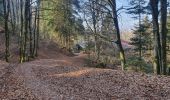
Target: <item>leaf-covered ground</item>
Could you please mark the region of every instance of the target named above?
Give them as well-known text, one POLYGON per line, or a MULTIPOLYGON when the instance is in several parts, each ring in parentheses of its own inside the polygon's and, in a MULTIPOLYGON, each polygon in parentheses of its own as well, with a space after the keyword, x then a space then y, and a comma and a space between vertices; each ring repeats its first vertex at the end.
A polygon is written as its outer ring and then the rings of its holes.
POLYGON ((104 69, 99 69, 83 67, 74 67, 68 64, 66 65, 64 61, 55 60, 51 59, 42 59, 22 64, 16 65, 11 65, 1 62, 0 70, 3 71, 1 73, 0 87, 1 85, 0 96, 1 99, 9 100, 14 99, 19 100, 23 99, 24 100, 113 100, 117 99, 122 100, 166 100, 170 99, 170 77, 160 76, 148 75, 140 73, 129 72, 125 72, 116 70, 104 69))
MULTIPOLYGON (((77 56, 71 56, 65 55, 65 51, 61 51, 55 43, 44 42, 40 44, 39 57, 34 61, 21 64, 10 64, 0 61, 0 100, 118 100, 166 100, 170 99, 170 77, 149 75, 144 74, 140 73, 129 72, 125 72, 118 70, 102 69, 98 69, 86 67, 85 62, 86 55, 81 53, 77 56)), ((4 60, 4 48, 1 44, 3 41, 0 44, 0 56, 1 60, 4 60)), ((15 56, 11 56, 11 61, 15 62, 19 60, 15 56)), ((18 53, 17 49, 13 48, 15 52, 16 56, 18 53)), ((14 45, 13 47, 18 47, 14 45)))

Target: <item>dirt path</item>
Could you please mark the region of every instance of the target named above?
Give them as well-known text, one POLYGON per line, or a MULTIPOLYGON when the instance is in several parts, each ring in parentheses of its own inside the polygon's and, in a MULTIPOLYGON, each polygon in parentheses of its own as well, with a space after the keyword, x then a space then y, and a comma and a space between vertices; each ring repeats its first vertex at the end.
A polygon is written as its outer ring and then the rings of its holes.
POLYGON ((20 76, 20 79, 21 77, 23 81, 24 79, 23 83, 24 81, 24 86, 28 89, 30 89, 33 94, 40 100, 50 100, 48 99, 52 100, 51 99, 57 100, 61 100, 60 96, 58 95, 53 91, 49 89, 50 86, 42 81, 38 78, 37 78, 35 73, 34 73, 32 69, 33 67, 34 65, 34 67, 38 65, 32 64, 30 64, 26 63, 28 64, 24 63, 26 64, 21 65, 16 69, 16 73, 20 76))
MULTIPOLYGON (((23 83, 26 89, 31 90, 31 94, 32 93, 40 100, 65 100, 63 94, 61 93, 57 93, 57 92, 52 90, 53 86, 52 88, 51 84, 52 86, 51 82, 53 81, 49 82, 41 80, 41 78, 48 76, 54 77, 55 75, 54 73, 58 73, 56 75, 58 76, 62 76, 63 73, 70 73, 69 77, 72 75, 80 75, 84 73, 80 70, 86 69, 87 68, 78 67, 74 67, 70 66, 70 62, 69 61, 65 62, 67 60, 63 60, 45 59, 40 59, 42 60, 32 61, 34 62, 25 63, 20 65, 16 68, 15 73, 16 74, 19 76, 20 80, 23 80, 23 83), (79 70, 81 71, 76 71, 79 70)), ((69 98, 66 99, 70 100, 69 98)), ((78 58, 77 56, 76 58, 78 58)), ((57 87, 56 85, 55 87, 57 87)))
MULTIPOLYGON (((85 69, 81 67, 83 67, 85 63, 84 60, 86 57, 86 55, 82 53, 78 53, 80 54, 76 54, 76 56, 68 57, 70 56, 64 56, 59 58, 51 59, 42 59, 31 62, 25 63, 18 66, 15 72, 21 79, 19 80, 23 80, 24 86, 27 88, 25 89, 31 90, 31 94, 32 93, 40 100, 61 100, 63 99, 63 95, 59 93, 57 95, 56 91, 51 90, 50 87, 51 89, 50 83, 40 80, 41 76, 40 78, 36 76, 38 76, 42 74, 46 70, 50 70, 49 74, 50 73, 52 73, 52 69, 57 66, 60 66, 58 70, 58 72, 61 71, 60 73, 66 73, 64 72, 69 70, 73 71, 78 70, 81 69, 85 69), (78 67, 71 67, 73 66, 80 66, 78 67), (36 73, 34 71, 35 69, 38 73, 36 73), (65 66, 68 66, 70 67, 66 67, 65 66)), ((75 72, 72 72, 72 74, 77 74, 78 76, 78 72, 74 73, 75 72)), ((79 72, 80 74, 82 73, 80 72, 79 72)))
POLYGON ((79 66, 84 67, 86 64, 87 54, 85 54, 82 52, 75 54, 75 56, 68 56, 61 54, 55 54, 58 52, 53 52, 53 51, 47 54, 44 54, 44 52, 46 52, 47 51, 43 51, 43 52, 44 55, 39 57, 38 59, 54 59, 59 61, 57 62, 63 65, 74 66, 79 66))
POLYGON ((31 93, 35 95, 38 100, 116 100, 114 99, 123 100, 147 100, 145 99, 152 100, 165 100, 170 99, 170 77, 163 77, 165 78, 154 76, 137 73, 131 73, 113 70, 101 69, 90 68, 70 66, 63 65, 64 62, 52 59, 40 59, 42 60, 32 61, 34 62, 25 63, 16 68, 16 73, 25 81, 23 81, 25 88, 26 88, 31 91, 31 93))

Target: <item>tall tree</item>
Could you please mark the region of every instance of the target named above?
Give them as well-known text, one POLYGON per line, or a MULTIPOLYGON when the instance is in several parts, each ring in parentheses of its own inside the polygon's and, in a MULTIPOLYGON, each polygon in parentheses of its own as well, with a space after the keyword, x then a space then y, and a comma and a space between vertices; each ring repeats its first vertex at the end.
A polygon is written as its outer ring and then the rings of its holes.
POLYGON ((142 29, 141 25, 142 19, 142 14, 145 14, 146 12, 146 6, 145 8, 146 1, 144 0, 132 0, 130 1, 130 5, 131 7, 127 9, 129 11, 127 13, 134 15, 134 17, 132 18, 140 20, 138 22, 139 24, 137 28, 138 28, 138 30, 137 34, 139 34, 138 37, 139 43, 138 41, 139 47, 138 48, 140 60, 142 57, 142 37, 141 39, 142 35, 142 29))
POLYGON ((40 7, 41 1, 42 0, 37 0, 36 15, 37 13, 36 17, 37 15, 36 20, 37 18, 36 22, 37 20, 36 24, 37 23, 35 27, 36 28, 36 32, 37 36, 36 36, 34 44, 36 45, 34 49, 35 49, 34 52, 35 50, 35 55, 37 58, 38 54, 39 44, 39 40, 40 34, 39 36, 40 32, 40 13, 41 5, 40 7))
POLYGON ((112 10, 113 18, 114 23, 117 36, 117 44, 119 49, 120 55, 120 57, 122 69, 123 71, 125 68, 126 60, 125 59, 125 55, 122 45, 121 41, 120 32, 118 20, 118 16, 116 6, 117 8, 116 4, 116 0, 108 0, 109 5, 110 5, 112 10))
POLYGON ((161 62, 162 66, 162 72, 163 70, 162 74, 166 75, 167 71, 166 73, 167 67, 167 55, 166 51, 167 41, 167 0, 160 0, 161 4, 161 38, 162 48, 162 52, 161 56, 162 54, 161 60, 162 58, 162 64, 161 62))
POLYGON ((161 67, 162 69, 161 65, 162 67, 161 60, 161 56, 162 58, 161 53, 161 44, 160 40, 159 27, 158 16, 159 18, 159 11, 158 7, 159 3, 159 0, 150 0, 150 4, 152 13, 153 25, 154 40, 154 72, 158 74, 161 74, 161 67))
POLYGON ((152 46, 151 42, 152 43, 151 41, 152 37, 151 33, 152 33, 150 30, 151 26, 152 26, 148 18, 148 16, 147 16, 143 19, 142 19, 140 27, 140 29, 137 27, 135 27, 135 29, 133 31, 134 36, 129 40, 131 40, 131 44, 135 46, 135 50, 138 51, 141 49, 144 50, 145 48, 145 50, 152 47, 151 44, 152 46))
POLYGON ((23 44, 23 30, 24 26, 23 28, 24 23, 23 12, 24 5, 23 7, 23 0, 20 0, 19 5, 20 5, 19 9, 20 8, 19 12, 20 10, 20 17, 19 15, 20 19, 20 30, 19 41, 20 55, 20 63, 24 62, 24 51, 23 47, 24 49, 23 44))
POLYGON ((8 0, 3 0, 4 16, 5 22, 4 26, 5 24, 5 42, 6 48, 5 53, 6 51, 5 58, 8 63, 9 59, 9 55, 10 57, 9 50, 9 30, 8 23, 9 17, 10 7, 9 9, 10 5, 10 1, 8 0))
POLYGON ((101 25, 101 11, 102 13, 101 8, 102 7, 98 4, 100 4, 103 2, 100 0, 89 0, 85 3, 84 8, 84 18, 88 27, 91 31, 92 34, 94 38, 94 51, 95 61, 98 62, 100 57, 100 47, 99 40, 100 42, 99 37, 99 36, 101 32, 100 23, 101 25))

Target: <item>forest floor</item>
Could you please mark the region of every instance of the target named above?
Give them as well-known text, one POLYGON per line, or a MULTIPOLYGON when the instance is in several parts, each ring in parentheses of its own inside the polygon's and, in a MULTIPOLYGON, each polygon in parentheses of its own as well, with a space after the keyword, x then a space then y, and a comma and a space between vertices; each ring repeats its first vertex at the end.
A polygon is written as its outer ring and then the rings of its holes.
POLYGON ((93 68, 88 67, 85 62, 86 56, 85 54, 81 53, 74 55, 70 54, 63 50, 59 49, 55 43, 51 42, 42 42, 40 46, 39 56, 35 61, 28 62, 21 64, 10 64, 0 60, 0 100, 113 100, 117 99, 122 100, 166 100, 170 99, 170 77, 163 76, 149 75, 141 73, 127 72, 116 70, 107 69, 93 68))

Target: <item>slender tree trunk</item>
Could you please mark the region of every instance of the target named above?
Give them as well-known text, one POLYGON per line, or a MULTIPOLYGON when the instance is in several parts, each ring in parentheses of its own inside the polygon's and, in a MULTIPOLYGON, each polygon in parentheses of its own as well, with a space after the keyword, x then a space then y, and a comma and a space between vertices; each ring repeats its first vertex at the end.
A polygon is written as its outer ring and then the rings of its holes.
MULTIPOLYGON (((30 46, 29 48, 30 50, 30 55, 32 59, 34 57, 33 50, 33 38, 32 34, 33 36, 32 31, 32 9, 30 5, 29 14, 29 37, 30 41, 29 39, 30 43, 29 42, 30 46)), ((30 1, 32 4, 32 0, 30 1)))
POLYGON ((24 22, 23 15, 23 0, 20 0, 20 18, 21 16, 20 21, 21 19, 20 23, 21 21, 20 25, 21 23, 20 32, 20 62, 21 64, 24 60, 23 52, 24 54, 23 47, 23 24, 24 26, 23 20, 24 22))
POLYGON ((112 7, 113 19, 116 31, 117 39, 117 43, 119 50, 121 63, 122 69, 123 71, 125 68, 126 60, 125 59, 125 55, 122 45, 121 41, 120 32, 118 21, 117 15, 116 4, 116 0, 109 0, 109 2, 112 7))
POLYGON ((36 50, 37 52, 36 48, 37 50, 36 45, 36 38, 37 26, 37 10, 39 9, 36 8, 34 22, 34 26, 33 39, 34 43, 33 47, 33 51, 34 57, 36 54, 36 50))
POLYGON ((14 3, 13 2, 15 1, 10 1, 10 5, 9 10, 10 8, 9 14, 10 12, 10 17, 11 23, 10 21, 11 25, 11 26, 13 34, 14 36, 15 30, 15 14, 14 3))
POLYGON ((167 72, 166 73, 167 67, 167 55, 166 48, 167 44, 166 46, 167 41, 166 37, 167 39, 167 0, 161 0, 161 36, 162 50, 162 58, 161 56, 162 60, 162 71, 164 72, 162 72, 165 76, 167 72))
POLYGON ((38 13, 37 18, 37 32, 36 45, 36 49, 35 56, 37 57, 38 56, 39 42, 39 34, 40 20, 40 0, 38 0, 37 15, 38 13))
POLYGON ((26 0, 25 3, 25 21, 24 22, 25 26, 24 39, 24 61, 27 61, 28 57, 27 46, 28 32, 29 20, 29 11, 30 7, 29 9, 30 1, 31 0, 26 0))
MULTIPOLYGON (((139 35, 139 55, 140 61, 142 58, 142 46, 141 35, 142 37, 141 28, 141 13, 139 13, 139 30, 140 28, 139 35)), ((139 6, 141 10, 141 4, 140 0, 139 1, 139 6)), ((141 65, 140 64, 140 66, 141 66, 141 65)))
POLYGON ((4 16, 5 18, 5 45, 6 47, 5 52, 5 56, 6 62, 9 62, 9 55, 10 57, 9 50, 9 31, 8 27, 9 13, 9 8, 10 4, 9 6, 9 0, 3 0, 4 16))
POLYGON ((91 10, 92 14, 93 25, 94 37, 95 41, 94 39, 95 43, 95 48, 94 46, 95 51, 94 49, 95 55, 95 59, 97 62, 97 29, 96 25, 97 23, 96 19, 97 19, 96 13, 96 9, 95 2, 93 0, 91 6, 92 6, 91 10))
POLYGON ((158 8, 159 0, 150 0, 150 2, 152 10, 153 23, 153 27, 154 39, 155 40, 154 43, 154 72, 158 74, 161 74, 161 67, 162 69, 161 64, 161 44, 160 39, 159 28, 158 17, 159 13, 158 8))

